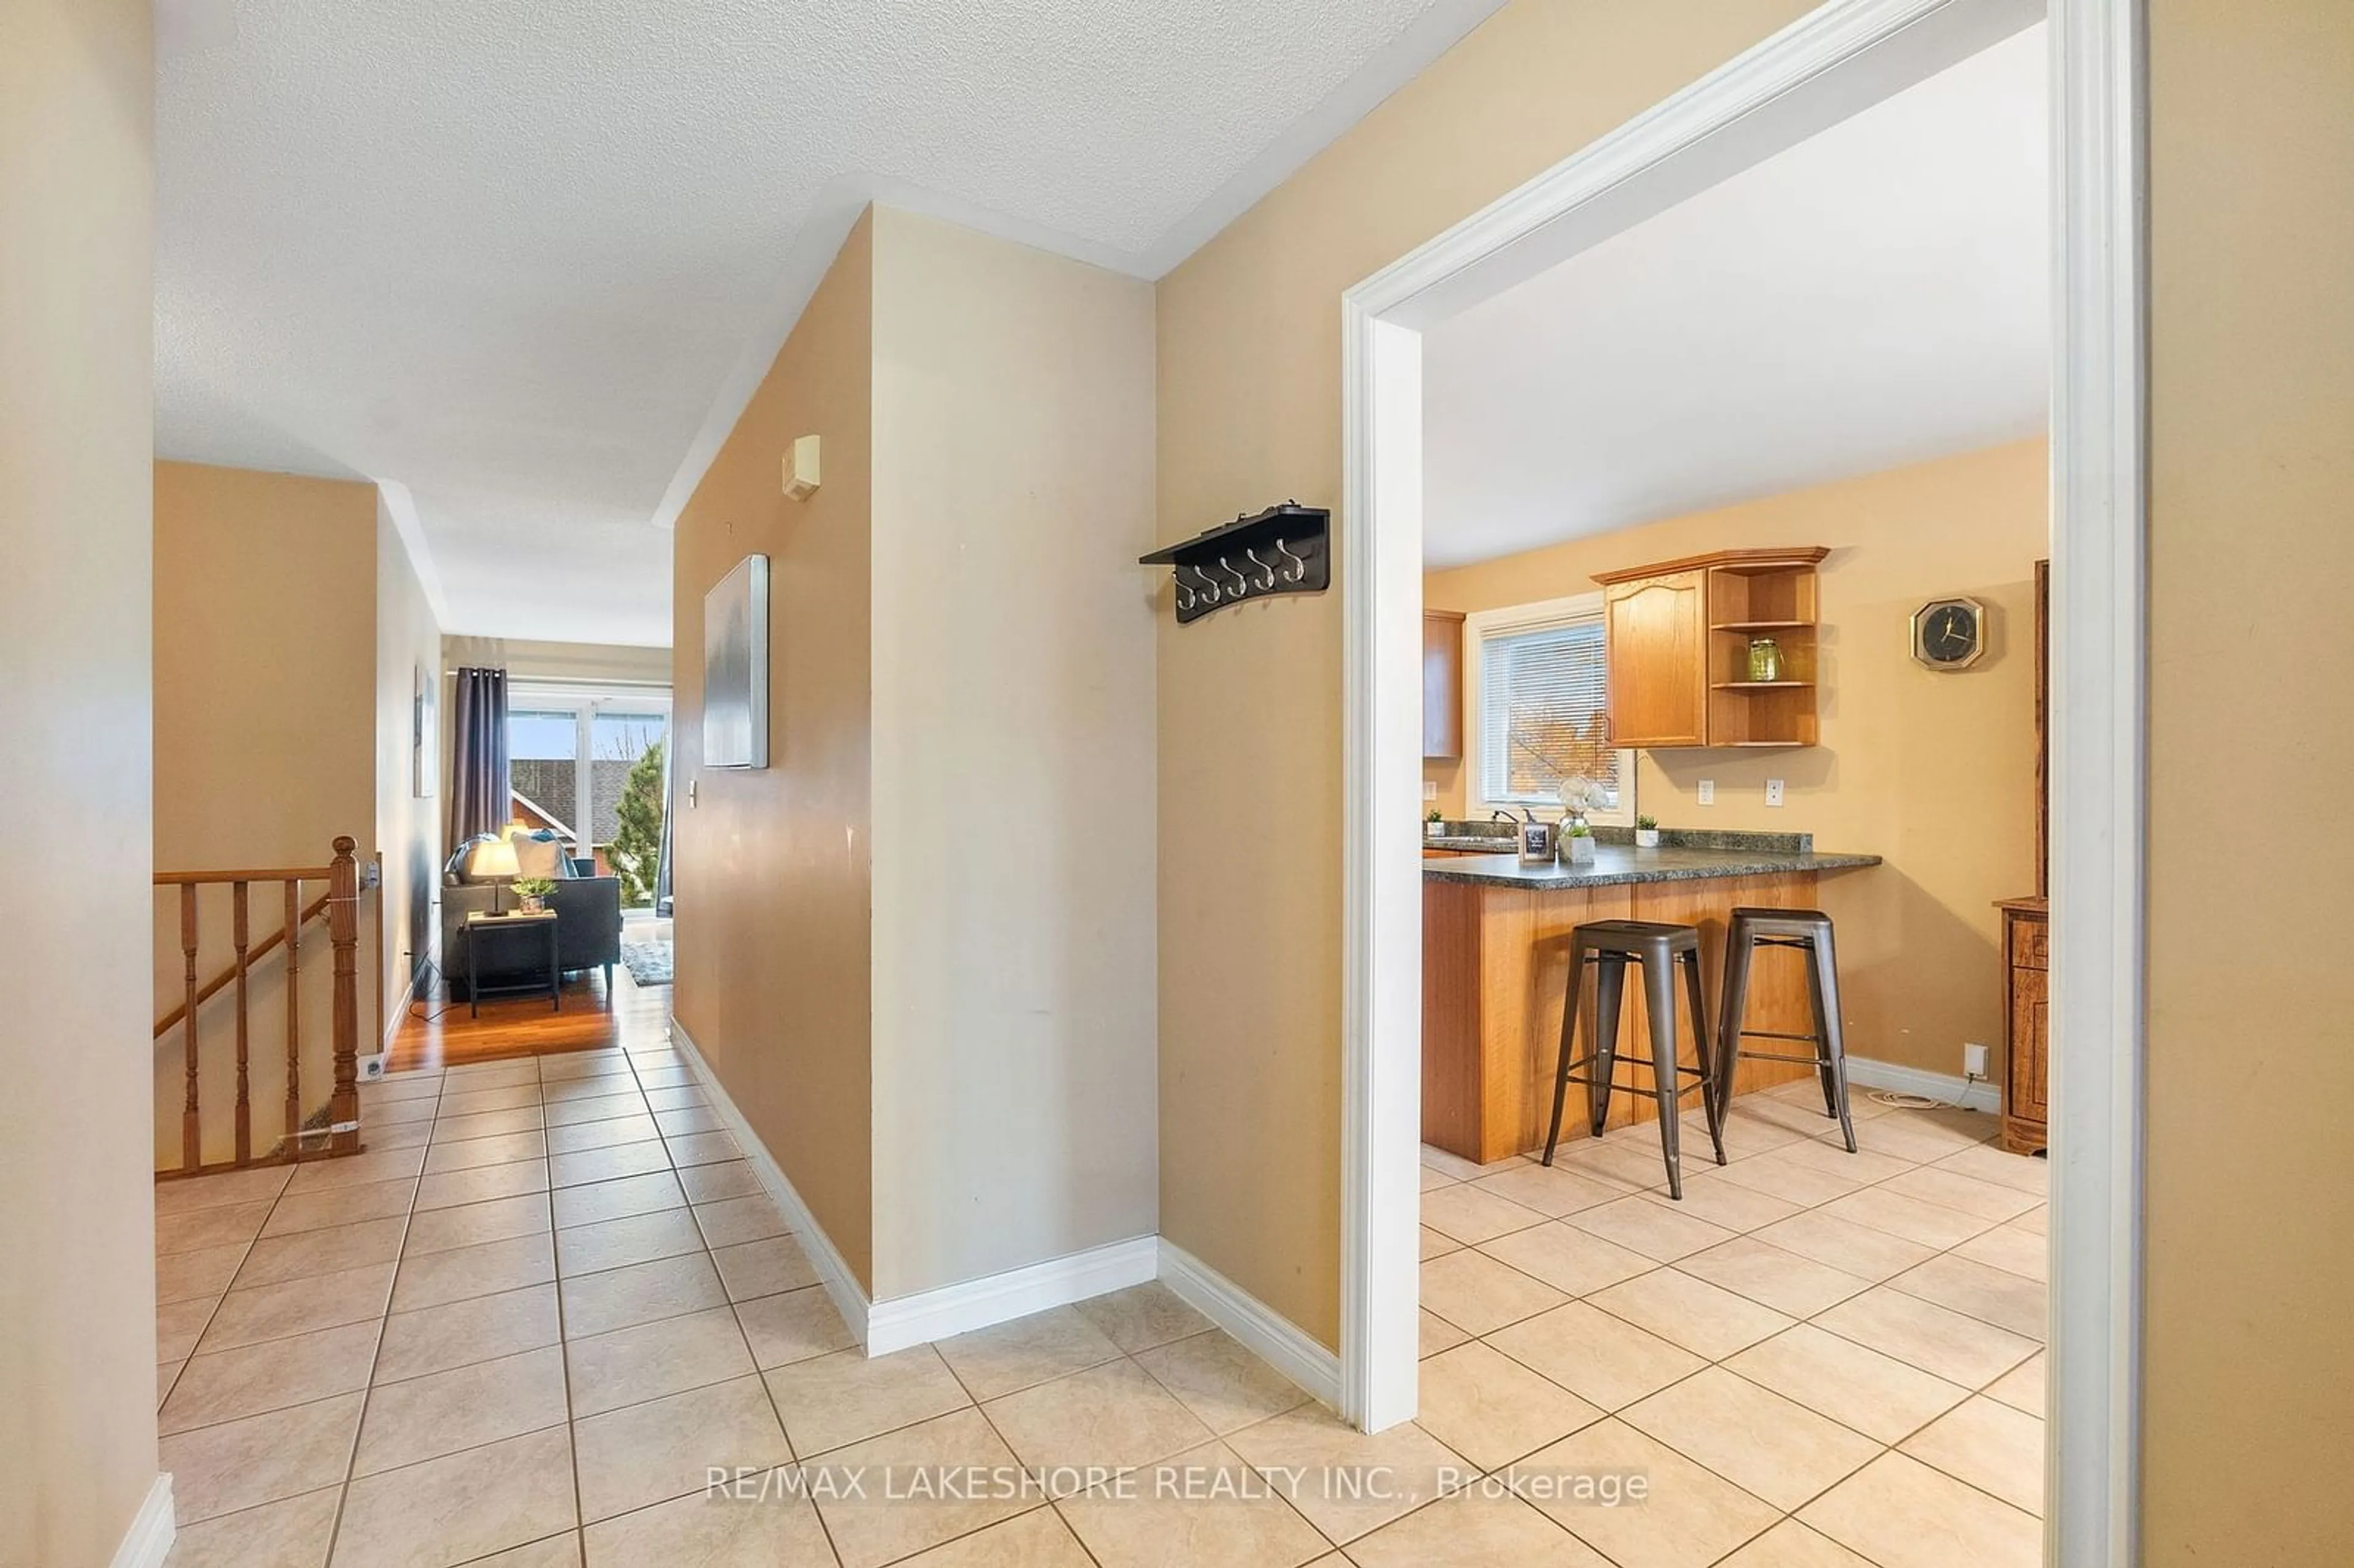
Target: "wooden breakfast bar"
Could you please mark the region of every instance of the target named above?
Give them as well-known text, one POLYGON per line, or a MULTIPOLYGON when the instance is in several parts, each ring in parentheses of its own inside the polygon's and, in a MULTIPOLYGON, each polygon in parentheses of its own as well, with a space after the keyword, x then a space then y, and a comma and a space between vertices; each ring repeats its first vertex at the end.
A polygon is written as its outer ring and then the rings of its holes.
MULTIPOLYGON (((1880 863, 1876 855, 1814 853, 1805 835, 1755 835, 1754 845, 1640 849, 1604 843, 1592 864, 1522 866, 1512 853, 1426 860, 1424 881, 1423 1139, 1426 1143, 1484 1164, 1543 1146, 1551 1107, 1571 931, 1589 920, 1628 918, 1692 925, 1701 930, 1706 1001, 1714 1027, 1728 917, 1736 906, 1813 908, 1821 874, 1880 863)), ((1803 1034, 1813 1029, 1804 969, 1797 953, 1760 952, 1751 971, 1747 1027, 1803 1034)), ((1619 1048, 1638 1058, 1650 1055, 1639 970, 1630 965, 1619 1048)), ((1804 1065, 1744 1061, 1735 1076, 1735 1094, 1807 1076, 1804 1065)), ((1612 1095, 1609 1127, 1657 1118, 1656 1103, 1646 1095, 1612 1095)), ((1564 1139, 1588 1135, 1581 1090, 1564 1119, 1564 1139)), ((1679 996, 1679 1037, 1685 1062, 1692 1061, 1691 1019, 1679 996)), ((1649 1091, 1650 1072, 1621 1062, 1617 1082, 1649 1091)), ((1594 985, 1585 987, 1581 1041, 1592 1027, 1594 985)))

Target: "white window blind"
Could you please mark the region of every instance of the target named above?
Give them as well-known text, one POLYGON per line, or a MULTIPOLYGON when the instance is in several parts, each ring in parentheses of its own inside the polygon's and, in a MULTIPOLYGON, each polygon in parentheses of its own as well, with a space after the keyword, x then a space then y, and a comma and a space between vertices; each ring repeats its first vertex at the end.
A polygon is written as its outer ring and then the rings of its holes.
POLYGON ((1598 613, 1540 623, 1501 626, 1480 633, 1478 645, 1479 724, 1477 787, 1487 803, 1557 804, 1561 780, 1581 772, 1617 791, 1619 755, 1608 746, 1605 715, 1606 676, 1603 624, 1598 613))

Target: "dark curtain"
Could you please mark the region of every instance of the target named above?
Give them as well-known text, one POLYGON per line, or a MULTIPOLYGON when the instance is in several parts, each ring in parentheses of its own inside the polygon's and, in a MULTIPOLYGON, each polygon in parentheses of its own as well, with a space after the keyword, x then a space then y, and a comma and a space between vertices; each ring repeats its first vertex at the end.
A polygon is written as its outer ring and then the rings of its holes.
POLYGON ((456 671, 450 833, 453 848, 478 834, 498 832, 511 818, 510 777, 507 729, 507 674, 503 669, 470 667, 456 671))

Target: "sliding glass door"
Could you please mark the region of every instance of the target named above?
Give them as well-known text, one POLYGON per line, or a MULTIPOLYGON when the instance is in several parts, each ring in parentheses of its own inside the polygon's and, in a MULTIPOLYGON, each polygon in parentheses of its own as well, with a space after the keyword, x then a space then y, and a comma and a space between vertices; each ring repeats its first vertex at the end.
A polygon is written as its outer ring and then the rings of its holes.
POLYGON ((511 683, 509 722, 513 820, 557 834, 576 859, 594 859, 596 874, 619 876, 625 907, 652 905, 662 837, 663 763, 669 727, 670 694, 665 688, 599 688, 517 681, 511 683))

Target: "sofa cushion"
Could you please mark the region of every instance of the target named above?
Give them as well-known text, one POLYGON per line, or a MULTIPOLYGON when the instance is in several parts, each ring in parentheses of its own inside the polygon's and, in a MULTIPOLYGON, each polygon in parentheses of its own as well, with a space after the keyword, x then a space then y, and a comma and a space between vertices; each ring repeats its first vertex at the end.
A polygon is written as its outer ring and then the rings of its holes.
POLYGON ((570 870, 563 843, 552 836, 542 837, 535 833, 518 832, 510 841, 515 855, 518 877, 554 880, 567 877, 570 870))

